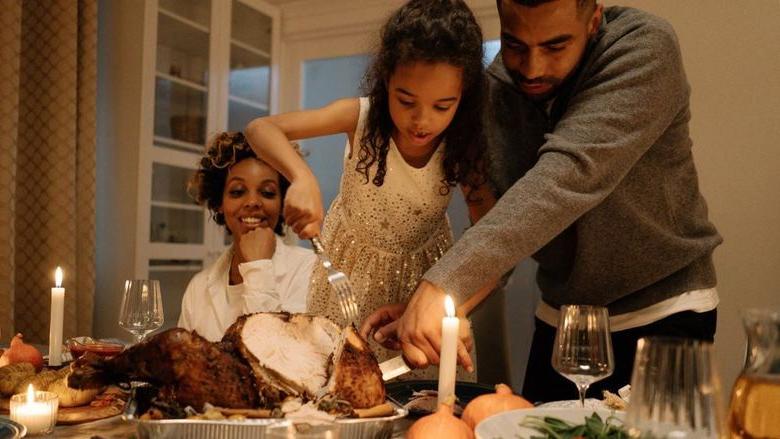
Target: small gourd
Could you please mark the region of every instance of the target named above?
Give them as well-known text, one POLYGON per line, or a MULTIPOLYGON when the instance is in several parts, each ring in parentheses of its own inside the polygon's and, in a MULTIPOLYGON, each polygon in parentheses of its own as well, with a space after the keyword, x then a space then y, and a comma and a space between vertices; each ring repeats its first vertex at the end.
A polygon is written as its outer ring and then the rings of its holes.
POLYGON ((474 399, 467 405, 462 414, 462 419, 472 430, 483 420, 488 417, 505 411, 526 408, 532 408, 533 404, 521 397, 513 394, 511 388, 504 384, 497 384, 495 393, 482 395, 474 399))
POLYGON ((464 422, 453 415, 453 409, 454 397, 451 402, 441 403, 435 413, 424 417, 415 422, 407 432, 406 439, 421 439, 436 438, 459 439, 473 439, 474 435, 472 430, 464 422))
POLYGON ((11 341, 8 349, 3 352, 2 356, 0 356, 0 367, 12 364, 25 363, 30 363, 35 367, 36 371, 40 371, 43 366, 43 359, 42 355, 34 346, 24 343, 22 334, 17 334, 11 341))

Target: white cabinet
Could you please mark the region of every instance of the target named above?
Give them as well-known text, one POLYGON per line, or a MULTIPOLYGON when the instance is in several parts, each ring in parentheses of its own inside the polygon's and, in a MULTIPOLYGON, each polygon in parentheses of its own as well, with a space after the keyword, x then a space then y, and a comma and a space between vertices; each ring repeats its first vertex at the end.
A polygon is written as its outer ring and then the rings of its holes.
POLYGON ((151 183, 148 193, 139 193, 139 220, 137 232, 137 273, 160 280, 166 315, 166 326, 174 325, 180 309, 181 297, 190 278, 217 258, 228 242, 222 228, 210 221, 208 210, 194 204, 187 191, 187 183, 209 138, 217 132, 242 130, 251 119, 268 114, 274 102, 271 84, 274 61, 274 48, 278 43, 278 12, 275 8, 256 0, 158 0, 156 18, 156 37, 148 49, 154 50, 154 98, 151 111, 154 117, 151 141, 140 147, 148 149, 139 163, 139 177, 151 183))
POLYGON ((96 333, 115 334, 115 306, 123 277, 160 279, 164 301, 165 327, 176 325, 182 295, 190 278, 217 258, 228 243, 222 228, 210 220, 208 210, 195 204, 187 191, 187 183, 196 168, 208 139, 223 130, 242 130, 250 119, 267 114, 277 107, 279 12, 277 8, 261 0, 112 0, 101 3, 99 61, 104 71, 99 81, 99 125, 106 128, 98 142, 109 162, 97 166, 109 166, 118 172, 98 172, 98 183, 109 187, 103 201, 98 200, 99 213, 117 211, 117 217, 98 225, 98 261, 96 309, 104 306, 107 317, 96 310, 96 333))

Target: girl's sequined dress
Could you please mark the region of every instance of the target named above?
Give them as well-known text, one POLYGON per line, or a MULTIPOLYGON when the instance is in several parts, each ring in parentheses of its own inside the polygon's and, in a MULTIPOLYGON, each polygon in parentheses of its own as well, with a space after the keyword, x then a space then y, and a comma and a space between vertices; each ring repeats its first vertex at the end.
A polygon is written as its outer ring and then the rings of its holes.
MULTIPOLYGON (((423 168, 411 167, 403 158, 391 139, 386 164, 387 170, 382 187, 366 181, 365 175, 357 170, 359 145, 369 107, 368 98, 360 98, 360 114, 353 145, 347 142, 339 194, 331 205, 325 219, 321 239, 334 265, 349 277, 360 309, 359 324, 379 306, 408 301, 422 275, 452 246, 452 235, 446 212, 454 188, 444 191, 443 143, 423 168)), ((319 264, 314 270, 308 304, 308 312, 327 316, 340 324, 344 323, 335 293, 328 283, 325 271, 319 264)), ((435 366, 422 371, 408 373, 405 378, 437 378, 435 366)), ((372 341, 372 346, 380 362, 399 353, 383 349, 372 341)), ((459 371, 459 379, 469 379, 474 377, 459 371)), ((370 171, 371 179, 375 173, 375 164, 370 171)))

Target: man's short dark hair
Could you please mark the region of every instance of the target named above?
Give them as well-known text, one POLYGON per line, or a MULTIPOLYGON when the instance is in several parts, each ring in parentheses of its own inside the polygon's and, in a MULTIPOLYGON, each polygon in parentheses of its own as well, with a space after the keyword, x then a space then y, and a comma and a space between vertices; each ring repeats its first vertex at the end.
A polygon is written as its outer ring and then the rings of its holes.
MULTIPOLYGON (((587 11, 592 12, 596 4, 596 0, 576 0, 579 12, 587 11)), ((514 3, 523 6, 530 7, 534 7, 546 3, 550 2, 555 0, 510 0, 514 3)), ((497 0, 497 4, 500 10, 501 1, 503 0, 497 0)))

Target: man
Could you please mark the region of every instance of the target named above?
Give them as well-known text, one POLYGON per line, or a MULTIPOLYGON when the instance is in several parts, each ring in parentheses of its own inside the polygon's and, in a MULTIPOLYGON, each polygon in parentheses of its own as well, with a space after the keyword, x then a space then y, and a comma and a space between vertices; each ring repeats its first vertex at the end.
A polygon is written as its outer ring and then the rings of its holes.
MULTIPOLYGON (((639 10, 615 7, 604 8, 593 0, 497 0, 501 23, 501 52, 489 68, 490 102, 487 112, 489 175, 501 198, 491 212, 469 230, 425 276, 407 305, 379 309, 360 328, 365 335, 377 328, 374 339, 400 343, 408 360, 419 367, 438 362, 444 293, 450 293, 462 304, 487 278, 497 279, 525 257, 533 256, 539 264, 537 280, 542 292, 523 393, 531 401, 577 398, 575 386, 554 371, 550 363, 558 308, 565 303, 609 306, 616 366, 613 376, 590 388, 594 394, 604 388, 615 390, 629 382, 637 338, 650 335, 673 335, 713 340, 718 299, 712 251, 722 240, 707 218, 707 207, 698 187, 689 134, 689 90, 675 33, 667 22, 639 10)), ((465 367, 471 364, 461 345, 460 361, 465 367)))

